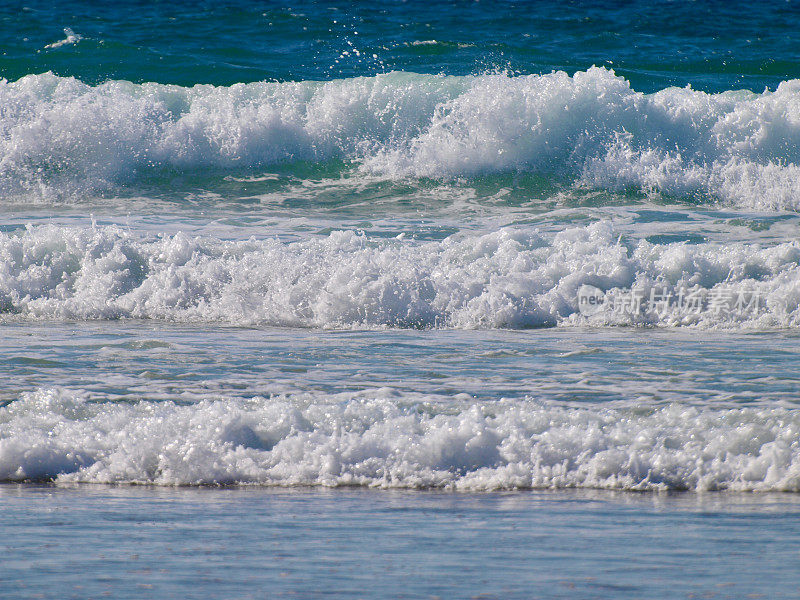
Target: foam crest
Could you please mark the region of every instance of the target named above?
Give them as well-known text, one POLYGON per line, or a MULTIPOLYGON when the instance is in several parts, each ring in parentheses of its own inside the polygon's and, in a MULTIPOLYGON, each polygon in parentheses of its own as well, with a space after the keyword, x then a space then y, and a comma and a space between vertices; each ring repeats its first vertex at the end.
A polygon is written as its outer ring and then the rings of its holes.
POLYGON ((276 239, 232 241, 178 234, 151 237, 116 228, 29 227, 21 233, 0 233, 0 311, 26 319, 152 319, 169 321, 312 327, 517 328, 559 325, 648 324, 652 325, 745 328, 795 327, 800 323, 800 248, 795 241, 763 248, 750 244, 654 244, 643 241, 631 249, 621 244, 610 224, 603 222, 546 236, 524 228, 507 228, 486 234, 457 234, 440 241, 421 242, 411 239, 373 239, 353 231, 335 231, 328 236, 286 243, 276 239), (704 300, 688 311, 616 311, 610 302, 597 312, 579 311, 579 295, 586 285, 612 296, 636 291, 648 298, 656 287, 659 293, 702 295, 704 300), (760 301, 744 310, 722 310, 710 300, 719 292, 757 294, 760 301))
POLYGON ((80 393, 49 389, 28 393, 0 410, 0 481, 53 480, 64 482, 139 483, 166 485, 226 484, 360 486, 395 488, 445 488, 471 490, 534 488, 589 488, 643 490, 709 490, 800 491, 800 452, 795 441, 800 433, 800 417, 794 410, 745 408, 717 410, 672 404, 652 409, 571 408, 521 400, 478 403, 454 399, 442 410, 420 398, 399 398, 390 390, 365 391, 354 396, 254 398, 246 401, 211 400, 183 407, 170 402, 125 404, 83 402, 80 393))
POLYGON ((5 194, 47 198, 99 192, 160 169, 249 168, 286 161, 348 159, 370 173, 394 178, 427 177, 442 179, 514 170, 532 171, 609 189, 636 187, 668 194, 717 200, 757 209, 797 209, 800 205, 798 162, 800 158, 800 81, 785 81, 775 90, 757 94, 745 91, 711 94, 672 87, 647 96, 632 89, 627 81, 602 67, 580 72, 512 77, 501 74, 461 77, 445 77, 399 73, 326 82, 251 83, 224 87, 201 85, 190 87, 111 81, 95 87, 47 73, 0 84, 0 188, 5 194))

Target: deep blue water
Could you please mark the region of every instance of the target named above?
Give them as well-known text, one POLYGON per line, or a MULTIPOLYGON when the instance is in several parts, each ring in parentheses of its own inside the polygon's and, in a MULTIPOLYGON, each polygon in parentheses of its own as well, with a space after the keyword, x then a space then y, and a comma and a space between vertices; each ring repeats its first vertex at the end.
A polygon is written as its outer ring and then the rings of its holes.
POLYGON ((345 3, 209 2, 154 2, 10 2, 0 12, 4 30, 17 33, 6 38, 0 71, 9 80, 48 70, 95 84, 110 79, 190 85, 201 83, 220 85, 268 80, 287 81, 318 80, 372 75, 392 70, 451 75, 479 74, 498 70, 521 74, 539 74, 561 69, 569 73, 595 66, 611 66, 643 93, 674 85, 714 92, 743 88, 759 92, 800 75, 800 7, 794 2, 682 2, 678 1, 590 2, 431 2, 345 3), (66 26, 85 38, 71 50, 42 48, 57 40, 66 26))

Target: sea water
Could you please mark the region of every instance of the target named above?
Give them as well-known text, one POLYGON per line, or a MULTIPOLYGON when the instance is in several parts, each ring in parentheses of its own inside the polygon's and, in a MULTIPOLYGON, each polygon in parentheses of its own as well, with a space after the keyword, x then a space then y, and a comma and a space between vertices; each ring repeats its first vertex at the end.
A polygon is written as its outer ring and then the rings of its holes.
POLYGON ((800 507, 797 495, 658 495, 590 490, 465 493, 431 491, 338 489, 164 488, 73 486, 50 487, 5 485, 0 487, 3 560, 3 597, 11 599, 48 598, 437 598, 555 598, 559 599, 712 598, 721 599, 796 598, 800 507))
MULTIPOLYGON (((714 592, 719 597, 792 597, 797 591, 796 493, 800 492, 800 242, 800 9, 793 3, 698 2, 437 4, 240 3, 25 3, 0 7, 0 378, 0 495, 8 566, 0 577, 20 597, 60 595, 59 581, 82 585, 48 545, 67 538, 86 557, 134 530, 141 545, 155 544, 147 570, 163 559, 161 532, 124 523, 165 523, 199 537, 215 522, 243 539, 253 561, 275 558, 249 535, 285 540, 289 576, 236 573, 229 589, 205 580, 197 584, 219 598, 273 593, 352 596, 675 597, 714 592), (327 536, 343 536, 348 559, 329 584, 303 556, 316 550, 291 521, 306 513, 320 515, 327 536), (414 581, 376 576, 380 568, 412 572, 425 564, 427 575, 414 581), (389 536, 403 546, 356 544, 367 525, 377 540, 389 536), (39 513, 52 509, 70 515, 42 529, 39 513), (486 544, 499 546, 488 567, 480 561, 486 544), (31 555, 17 540, 28 535, 40 546, 31 555), (769 538, 768 548, 734 549, 769 538), (114 516, 105 528, 103 507, 114 505, 114 516), (714 568, 693 570, 711 554, 714 568), (460 539, 458 527, 480 529, 460 539)), ((188 597, 186 583, 205 561, 236 562, 230 548, 209 544, 209 554, 180 553, 180 580, 160 575, 158 597, 188 597)), ((135 597, 134 569, 98 559, 89 587, 67 592, 82 597, 110 591, 135 597)))

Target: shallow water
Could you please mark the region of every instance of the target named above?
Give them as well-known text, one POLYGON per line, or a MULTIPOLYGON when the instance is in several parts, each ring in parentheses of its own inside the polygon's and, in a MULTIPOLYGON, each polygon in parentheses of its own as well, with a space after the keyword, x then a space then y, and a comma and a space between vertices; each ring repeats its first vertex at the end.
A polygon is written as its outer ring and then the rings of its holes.
POLYGON ((564 487, 652 490, 731 490, 798 491, 797 335, 793 332, 696 334, 679 330, 542 329, 523 331, 396 330, 336 331, 164 325, 147 322, 99 323, 5 324, 6 344, 0 357, 4 407, 0 416, 0 475, 7 480, 55 478, 59 481, 156 483, 172 485, 245 482, 272 485, 363 485, 390 488, 446 487, 468 490, 564 487))
POLYGON ((511 598, 795 598, 800 538, 798 496, 785 494, 675 495, 564 491, 556 492, 473 494, 358 490, 172 489, 90 486, 68 487, 0 485, 0 527, 11 535, 1 542, 4 553, 3 585, 5 598, 53 597, 178 598, 332 597, 413 598, 452 597, 511 598))

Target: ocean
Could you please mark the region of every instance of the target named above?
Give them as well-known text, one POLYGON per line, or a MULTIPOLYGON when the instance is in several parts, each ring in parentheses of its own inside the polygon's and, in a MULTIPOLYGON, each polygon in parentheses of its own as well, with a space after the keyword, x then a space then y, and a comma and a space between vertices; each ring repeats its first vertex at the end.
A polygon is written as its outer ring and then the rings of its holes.
POLYGON ((500 598, 797 598, 800 575, 800 4, 793 2, 292 2, 86 2, 9 2, 0 7, 0 462, 0 596, 11 598, 489 597, 500 598))

